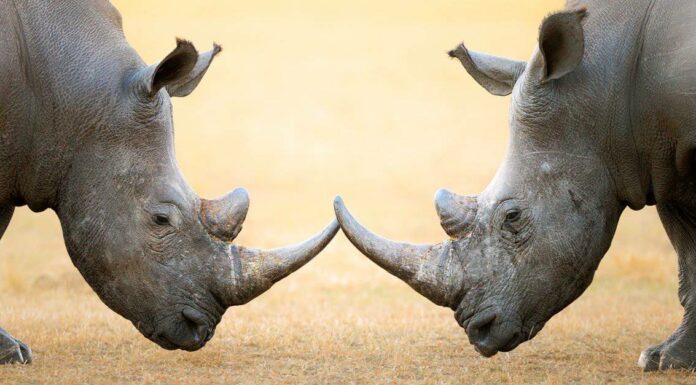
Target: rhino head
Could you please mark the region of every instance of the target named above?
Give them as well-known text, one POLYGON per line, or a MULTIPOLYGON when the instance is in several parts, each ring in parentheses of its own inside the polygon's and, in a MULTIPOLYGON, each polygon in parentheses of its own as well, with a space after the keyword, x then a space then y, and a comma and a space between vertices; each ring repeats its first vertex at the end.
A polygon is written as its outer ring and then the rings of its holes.
POLYGON ((176 49, 157 65, 147 66, 137 63, 123 73, 115 96, 105 103, 109 116, 94 116, 87 124, 94 128, 84 134, 61 188, 57 212, 61 222, 68 251, 74 263, 89 284, 109 307, 132 322, 143 335, 166 349, 196 350, 207 344, 227 307, 247 303, 308 262, 326 246, 339 229, 335 220, 323 231, 310 240, 295 246, 266 251, 243 247, 232 243, 242 228, 249 206, 249 199, 245 189, 237 189, 217 199, 209 200, 198 198, 178 170, 174 154, 170 96, 186 96, 197 86, 220 47, 199 55, 191 43, 179 39, 176 49))
POLYGON ((505 159, 491 183, 479 195, 463 196, 442 189, 435 194, 435 206, 443 229, 451 239, 435 245, 415 245, 386 240, 366 230, 351 215, 339 197, 334 204, 338 220, 347 237, 363 254, 436 304, 455 310, 455 318, 468 335, 470 341, 483 356, 491 356, 500 351, 508 351, 536 335, 550 318, 578 297, 590 283, 600 260, 610 245, 623 205, 619 203, 612 178, 607 170, 602 141, 592 135, 591 127, 596 121, 594 116, 582 116, 586 108, 577 96, 578 89, 591 93, 596 90, 582 80, 588 72, 580 66, 584 50, 583 26, 584 10, 569 10, 549 16, 541 25, 538 48, 528 62, 519 62, 469 51, 462 45, 449 53, 459 59, 471 76, 487 90, 496 95, 512 95, 510 114, 510 141, 505 159))

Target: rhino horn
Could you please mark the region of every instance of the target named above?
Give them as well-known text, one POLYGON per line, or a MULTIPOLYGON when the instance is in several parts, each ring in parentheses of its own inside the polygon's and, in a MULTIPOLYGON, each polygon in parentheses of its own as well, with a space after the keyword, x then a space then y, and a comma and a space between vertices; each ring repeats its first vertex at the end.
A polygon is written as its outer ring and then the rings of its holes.
POLYGON ((311 260, 328 245, 340 227, 335 219, 321 232, 305 242, 282 248, 267 250, 254 249, 236 245, 229 245, 229 254, 232 265, 232 275, 231 283, 225 287, 227 301, 230 306, 245 304, 269 289, 275 283, 297 270, 311 260))
POLYGON ((477 211, 477 196, 462 196, 451 192, 445 189, 439 189, 435 196, 435 207, 441 222, 441 226, 450 237, 455 238, 462 238, 470 233, 477 211))
POLYGON ((210 235, 225 242, 230 242, 235 239, 241 230, 249 208, 249 197, 247 191, 242 188, 238 188, 233 191, 215 200, 201 200, 201 212, 200 210, 201 221, 210 235))
POLYGON ((436 304, 453 308, 457 306, 455 299, 462 287, 463 275, 462 269, 454 268, 458 261, 453 249, 455 245, 449 240, 438 244, 430 245, 419 245, 390 241, 372 233, 358 223, 346 208, 341 198, 337 197, 334 202, 335 213, 343 231, 354 246, 375 263, 393 275, 404 281, 415 290, 436 304))

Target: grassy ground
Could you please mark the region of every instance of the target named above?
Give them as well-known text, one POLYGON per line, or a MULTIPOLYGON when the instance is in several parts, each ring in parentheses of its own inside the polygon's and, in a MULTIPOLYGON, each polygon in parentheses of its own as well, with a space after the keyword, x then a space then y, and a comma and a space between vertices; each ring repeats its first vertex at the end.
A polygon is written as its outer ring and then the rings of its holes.
MULTIPOLYGON (((386 237, 429 243, 444 238, 432 207, 432 193, 441 186, 466 194, 479 191, 492 176, 505 151, 508 100, 487 95, 444 53, 464 38, 470 47, 523 59, 531 53, 541 17, 562 5, 560 1, 513 2, 500 0, 366 1, 230 1, 118 0, 128 38, 148 62, 160 60, 174 45, 175 35, 192 39, 202 51, 218 41, 225 49, 196 93, 175 103, 178 159, 192 186, 204 196, 216 196, 235 186, 247 186, 253 202, 240 243, 269 248, 300 240, 320 229, 332 216, 331 200, 339 192, 359 219, 386 237)), ((362 257, 341 234, 316 260, 247 306, 230 309, 208 347, 196 353, 168 352, 143 339, 131 325, 101 304, 72 266, 66 254, 54 213, 33 214, 22 208, 0 244, 0 324, 33 347, 36 361, 32 366, 0 367, 0 382, 21 384, 146 383, 491 383, 586 384, 597 383, 694 383, 696 377, 688 373, 644 374, 635 366, 640 350, 667 337, 682 316, 676 295, 676 260, 653 210, 625 214, 612 248, 587 293, 551 321, 535 339, 510 353, 487 359, 477 357, 449 310, 438 308, 362 257)))

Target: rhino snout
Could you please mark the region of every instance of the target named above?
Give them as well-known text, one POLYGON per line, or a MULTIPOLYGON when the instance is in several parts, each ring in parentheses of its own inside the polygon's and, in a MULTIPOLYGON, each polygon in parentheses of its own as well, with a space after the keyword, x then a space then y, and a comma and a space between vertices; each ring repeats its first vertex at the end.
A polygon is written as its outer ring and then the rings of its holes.
POLYGON ((482 356, 486 357, 490 357, 498 353, 499 351, 506 352, 510 351, 526 340, 525 335, 519 322, 515 321, 516 316, 507 316, 499 312, 490 310, 478 313, 473 316, 462 325, 468 335, 469 341, 482 356))
POLYGON ((163 348, 169 350, 174 350, 179 349, 187 351, 195 351, 201 349, 213 337, 216 323, 202 312, 186 306, 180 313, 169 318, 169 322, 160 322, 154 332, 146 337, 156 343, 163 348))

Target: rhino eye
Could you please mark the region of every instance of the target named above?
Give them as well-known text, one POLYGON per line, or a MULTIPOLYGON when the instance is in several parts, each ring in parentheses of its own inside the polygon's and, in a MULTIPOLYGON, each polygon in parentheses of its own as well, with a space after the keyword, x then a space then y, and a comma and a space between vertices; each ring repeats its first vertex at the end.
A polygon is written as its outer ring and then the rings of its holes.
POLYGON ((156 214, 154 215, 153 216, 153 221, 158 225, 165 226, 170 224, 169 218, 167 215, 161 214, 156 214))
POLYGON ((509 223, 515 222, 520 219, 521 215, 521 211, 515 209, 510 211, 506 214, 505 220, 508 224, 509 223))

